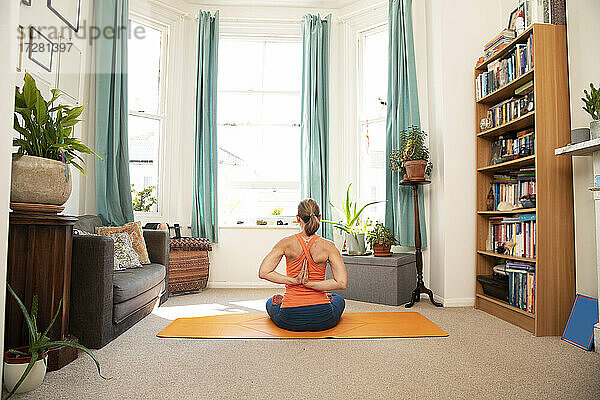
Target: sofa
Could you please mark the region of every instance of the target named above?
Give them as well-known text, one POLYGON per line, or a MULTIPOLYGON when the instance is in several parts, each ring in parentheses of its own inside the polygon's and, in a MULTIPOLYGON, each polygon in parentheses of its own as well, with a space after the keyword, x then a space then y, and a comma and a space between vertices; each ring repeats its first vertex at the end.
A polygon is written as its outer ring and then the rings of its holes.
MULTIPOLYGON (((118 271, 114 270, 114 250, 112 238, 90 234, 74 235, 72 249, 71 285, 70 300, 70 332, 85 346, 95 349, 101 348, 151 313, 157 301, 161 304, 168 298, 168 289, 169 237, 168 232, 156 230, 144 230, 143 234, 151 263, 142 267, 118 271)), ((95 228, 102 225, 100 218, 93 215, 79 216, 74 229, 91 233, 95 232, 95 228)))

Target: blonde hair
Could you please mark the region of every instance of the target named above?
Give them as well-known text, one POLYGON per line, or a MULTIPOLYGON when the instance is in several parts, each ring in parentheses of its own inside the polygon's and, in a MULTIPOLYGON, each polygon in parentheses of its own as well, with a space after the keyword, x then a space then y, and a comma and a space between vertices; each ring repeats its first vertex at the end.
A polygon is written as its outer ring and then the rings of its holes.
POLYGON ((304 231, 309 236, 314 234, 318 230, 320 226, 320 222, 319 218, 320 214, 320 210, 319 206, 315 200, 311 198, 300 201, 298 208, 298 215, 302 220, 305 224, 304 231))

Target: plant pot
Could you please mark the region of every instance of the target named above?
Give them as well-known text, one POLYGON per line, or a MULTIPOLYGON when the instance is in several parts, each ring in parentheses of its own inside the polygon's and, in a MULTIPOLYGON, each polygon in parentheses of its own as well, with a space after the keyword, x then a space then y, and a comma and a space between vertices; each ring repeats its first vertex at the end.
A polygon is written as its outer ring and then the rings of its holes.
POLYGON ((404 166, 406 170, 407 177, 406 180, 424 180, 425 171, 427 166, 427 160, 412 160, 410 161, 405 161, 404 166))
MULTIPOLYGON (((23 373, 26 369, 31 357, 17 357, 7 351, 4 355, 3 373, 4 385, 9 393, 12 390, 21 377, 23 373)), ((41 355, 35 363, 33 367, 25 379, 18 388, 15 393, 22 393, 34 390, 40 386, 45 376, 47 359, 47 352, 44 352, 43 356, 41 355)), ((16 350, 25 351, 29 348, 25 346, 16 349, 16 350)))
POLYGON ((349 254, 363 254, 366 252, 365 237, 365 233, 351 234, 345 233, 346 244, 349 254))
POLYGON ((372 247, 374 255, 374 256, 379 257, 388 257, 393 255, 394 254, 390 252, 391 246, 390 244, 374 244, 372 247))
POLYGON ((13 158, 12 165, 10 202, 46 204, 62 206, 69 198, 72 190, 72 179, 70 170, 65 173, 65 169, 69 167, 60 161, 25 155, 17 158, 13 158))
POLYGON ((590 137, 591 139, 595 139, 600 138, 600 120, 595 120, 590 122, 590 137))

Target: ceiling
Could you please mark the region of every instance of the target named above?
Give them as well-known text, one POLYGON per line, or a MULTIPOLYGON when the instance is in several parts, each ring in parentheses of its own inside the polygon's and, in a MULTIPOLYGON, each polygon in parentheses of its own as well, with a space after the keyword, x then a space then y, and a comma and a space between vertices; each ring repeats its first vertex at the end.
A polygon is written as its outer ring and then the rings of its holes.
POLYGON ((359 0, 187 0, 188 3, 192 4, 205 5, 209 6, 213 5, 218 6, 239 6, 246 7, 251 6, 262 7, 272 6, 276 7, 311 8, 323 8, 332 9, 344 7, 359 0))

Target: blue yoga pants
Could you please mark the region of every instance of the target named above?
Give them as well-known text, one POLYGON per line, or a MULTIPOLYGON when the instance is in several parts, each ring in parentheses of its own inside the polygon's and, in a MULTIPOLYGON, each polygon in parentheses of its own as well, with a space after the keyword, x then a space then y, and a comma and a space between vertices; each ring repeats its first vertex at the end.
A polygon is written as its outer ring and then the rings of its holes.
POLYGON ((345 301, 339 294, 331 293, 332 299, 331 303, 305 306, 281 308, 281 304, 277 305, 273 305, 272 298, 267 301, 266 306, 267 313, 276 325, 283 329, 294 331, 320 331, 330 329, 337 325, 345 307, 345 301))

